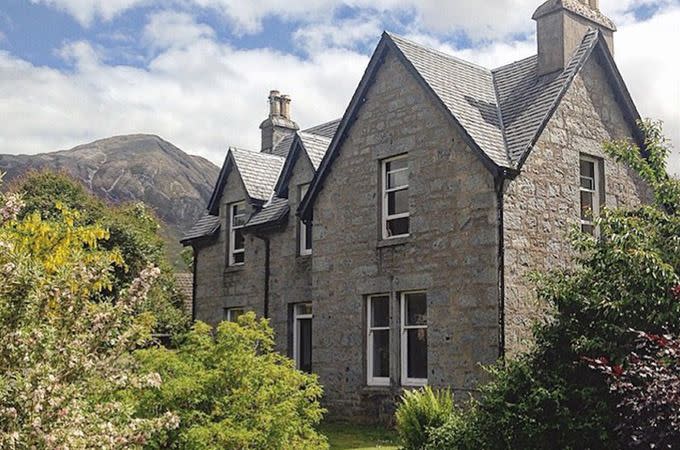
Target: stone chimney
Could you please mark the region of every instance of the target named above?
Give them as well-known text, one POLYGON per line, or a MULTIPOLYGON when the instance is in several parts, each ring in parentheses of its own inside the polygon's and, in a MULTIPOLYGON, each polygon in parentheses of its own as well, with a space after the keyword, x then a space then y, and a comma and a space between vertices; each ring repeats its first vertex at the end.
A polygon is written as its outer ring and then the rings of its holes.
POLYGON ((261 144, 261 151, 265 153, 271 153, 278 143, 280 143, 285 137, 294 133, 299 129, 298 125, 291 119, 291 98, 287 95, 282 95, 276 90, 271 90, 269 96, 269 114, 268 118, 264 120, 260 126, 262 139, 261 144))
POLYGON ((599 0, 548 0, 537 9, 532 18, 537 21, 538 61, 538 77, 563 70, 571 59, 575 51, 590 28, 600 30, 611 52, 613 53, 613 34, 616 30, 616 25, 599 11, 599 0))

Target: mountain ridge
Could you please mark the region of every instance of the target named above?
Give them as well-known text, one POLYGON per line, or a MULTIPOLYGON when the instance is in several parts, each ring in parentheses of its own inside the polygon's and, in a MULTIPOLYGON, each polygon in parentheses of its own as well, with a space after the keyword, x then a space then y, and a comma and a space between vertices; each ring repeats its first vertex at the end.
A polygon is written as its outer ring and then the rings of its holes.
POLYGON ((7 172, 4 179, 5 187, 31 170, 48 170, 64 172, 83 183, 92 193, 111 203, 117 203, 141 201, 151 208, 166 226, 169 241, 180 238, 204 212, 220 169, 205 158, 189 154, 159 136, 151 134, 127 134, 100 139, 68 149, 32 155, 16 155, 0 154, 0 172, 7 172))

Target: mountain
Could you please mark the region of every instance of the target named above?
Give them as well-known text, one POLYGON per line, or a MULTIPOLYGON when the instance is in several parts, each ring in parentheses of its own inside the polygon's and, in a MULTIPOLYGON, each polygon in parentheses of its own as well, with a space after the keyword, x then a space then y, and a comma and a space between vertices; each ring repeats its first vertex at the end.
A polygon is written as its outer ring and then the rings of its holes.
POLYGON ((167 226, 165 233, 171 246, 171 254, 179 250, 179 245, 176 241, 204 212, 220 169, 204 158, 187 154, 172 144, 154 135, 137 134, 113 137, 78 146, 69 150, 33 155, 0 155, 0 172, 6 172, 5 184, 32 169, 46 169, 65 172, 84 183, 93 193, 105 200, 115 203, 140 200, 153 209, 157 215, 167 226))

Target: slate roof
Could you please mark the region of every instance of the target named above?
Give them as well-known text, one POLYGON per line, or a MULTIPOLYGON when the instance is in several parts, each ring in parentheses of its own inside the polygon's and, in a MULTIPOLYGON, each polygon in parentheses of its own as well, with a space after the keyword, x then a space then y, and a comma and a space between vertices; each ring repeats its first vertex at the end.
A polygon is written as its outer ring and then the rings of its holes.
POLYGON ((261 210, 254 213, 250 218, 246 224, 246 228, 254 228, 273 223, 278 223, 284 219, 289 212, 288 198, 272 197, 272 199, 265 204, 261 210))
POLYGON ((542 130, 541 125, 550 114, 598 39, 598 30, 591 30, 586 35, 564 71, 548 77, 537 77, 537 57, 533 56, 493 70, 489 70, 435 50, 424 47, 392 34, 388 36, 457 120, 472 139, 491 160, 500 167, 515 168, 534 142, 537 133, 542 130))
POLYGON ((190 314, 192 313, 193 301, 193 273, 175 273, 176 286, 183 298, 184 302, 185 311, 190 314))
POLYGON ((263 201, 267 201, 270 197, 277 180, 282 167, 285 161, 284 157, 270 154, 234 148, 229 150, 233 157, 246 189, 248 196, 252 199, 263 201))
POLYGON ((287 136, 278 143, 272 150, 272 154, 278 156, 285 158, 288 156, 294 140, 295 134, 290 134, 292 135, 287 136))
POLYGON ((220 218, 207 213, 199 219, 180 241, 183 244, 202 238, 214 235, 220 229, 220 218))
POLYGON ((307 132, 299 132, 298 134, 305 150, 313 166, 315 171, 318 170, 320 163, 329 147, 331 142, 331 138, 325 137, 307 132))
POLYGON ((397 47, 471 137, 490 159, 499 166, 508 166, 509 162, 505 148, 500 116, 496 98, 492 72, 485 68, 467 62, 436 50, 425 47, 392 34, 387 33, 388 37, 397 47))
POLYGON ((303 130, 303 132, 320 136, 327 138, 332 139, 336 132, 339 126, 342 119, 337 119, 303 130))
POLYGON ((535 56, 495 69, 493 73, 504 129, 508 157, 513 166, 517 166, 531 149, 542 129, 571 83, 572 80, 585 61, 598 40, 599 32, 592 30, 586 35, 567 66, 561 73, 540 78, 537 77, 537 57, 535 56))

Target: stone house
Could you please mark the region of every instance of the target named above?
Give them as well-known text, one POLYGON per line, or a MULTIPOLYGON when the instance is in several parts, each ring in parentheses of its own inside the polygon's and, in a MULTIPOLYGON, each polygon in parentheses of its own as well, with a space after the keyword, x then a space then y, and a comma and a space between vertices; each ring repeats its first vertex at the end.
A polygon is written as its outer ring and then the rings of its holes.
POLYGON ((484 375, 481 367, 526 348, 530 325, 541 310, 526 274, 569 264, 571 251, 567 235, 574 226, 595 234, 594 222, 602 207, 632 206, 649 199, 648 188, 627 168, 602 153, 601 142, 613 139, 643 141, 634 123, 640 118, 613 59, 614 24, 600 12, 597 0, 548 0, 533 14, 538 26, 538 54, 491 71, 388 33, 384 33, 342 119, 302 130, 291 120, 290 97, 271 91, 269 116, 262 124, 261 152, 230 148, 206 213, 182 241, 193 247, 195 257, 194 318, 213 324, 234 319, 247 309, 269 318, 276 333, 278 349, 293 358, 300 369, 319 374, 331 416, 364 421, 388 419, 404 386, 449 386, 459 392, 473 391, 484 375))

